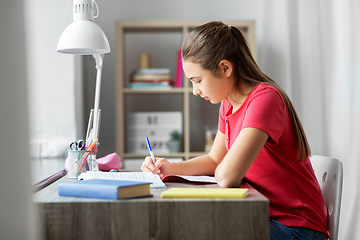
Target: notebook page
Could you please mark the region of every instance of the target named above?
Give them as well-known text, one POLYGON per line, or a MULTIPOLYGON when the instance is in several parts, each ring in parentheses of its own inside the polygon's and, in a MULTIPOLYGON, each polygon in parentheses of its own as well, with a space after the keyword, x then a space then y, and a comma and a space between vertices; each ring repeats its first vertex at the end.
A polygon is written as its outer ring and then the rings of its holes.
POLYGON ((99 179, 125 180, 132 181, 148 182, 152 182, 152 184, 150 184, 150 188, 163 188, 167 187, 165 185, 160 178, 159 175, 151 173, 152 172, 111 172, 91 171, 87 171, 89 172, 82 173, 79 175, 78 180, 99 179))

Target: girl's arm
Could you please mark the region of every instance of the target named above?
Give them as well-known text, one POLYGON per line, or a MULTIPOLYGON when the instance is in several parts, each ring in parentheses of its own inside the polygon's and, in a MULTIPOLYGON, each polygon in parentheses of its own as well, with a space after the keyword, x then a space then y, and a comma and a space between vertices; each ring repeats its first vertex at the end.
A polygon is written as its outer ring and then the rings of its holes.
POLYGON ((152 162, 150 157, 147 157, 143 163, 141 169, 143 171, 150 171, 159 174, 162 178, 169 174, 186 175, 214 175, 217 166, 226 155, 225 139, 224 134, 218 131, 213 144, 211 150, 208 154, 191 159, 186 161, 180 162, 174 162, 170 163, 167 159, 163 158, 157 158, 155 166, 152 162))
POLYGON ((197 157, 187 161, 170 163, 166 158, 156 158, 156 166, 154 166, 150 157, 147 157, 141 167, 142 171, 150 171, 159 174, 162 178, 169 174, 188 175, 214 175, 218 183, 221 187, 237 187, 241 182, 253 162, 268 139, 267 133, 259 129, 253 128, 244 128, 240 133, 228 152, 227 151, 225 145, 225 138, 224 134, 218 131, 211 150, 209 154, 197 157))
POLYGON ((215 172, 215 177, 218 183, 222 187, 238 187, 246 173, 255 159, 266 142, 268 138, 268 134, 260 129, 254 128, 245 128, 240 131, 240 133, 228 152, 223 159, 218 165, 215 172))

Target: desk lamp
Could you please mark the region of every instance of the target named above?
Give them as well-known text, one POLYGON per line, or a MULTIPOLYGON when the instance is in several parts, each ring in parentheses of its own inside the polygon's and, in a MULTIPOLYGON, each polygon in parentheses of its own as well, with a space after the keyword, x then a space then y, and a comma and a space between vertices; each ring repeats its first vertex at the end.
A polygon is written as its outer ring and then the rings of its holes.
POLYGON ((95 60, 97 72, 96 81, 95 93, 94 108, 90 114, 87 134, 86 138, 90 138, 91 141, 98 139, 99 129, 100 109, 99 108, 101 82, 101 78, 104 55, 105 54, 110 52, 110 46, 106 36, 102 30, 93 20, 99 16, 99 10, 95 0, 73 0, 73 21, 64 31, 60 37, 57 47, 57 52, 69 54, 82 55, 92 55, 95 60))

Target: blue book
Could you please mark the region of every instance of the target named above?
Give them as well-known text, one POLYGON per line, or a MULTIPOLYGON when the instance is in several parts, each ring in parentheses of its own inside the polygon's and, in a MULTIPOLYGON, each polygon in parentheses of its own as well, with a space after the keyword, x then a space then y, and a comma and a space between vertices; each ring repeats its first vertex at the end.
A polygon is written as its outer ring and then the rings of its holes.
POLYGON ((159 82, 161 83, 131 83, 129 84, 129 88, 134 89, 150 89, 155 90, 160 89, 164 90, 165 88, 166 90, 173 89, 173 86, 169 85, 169 83, 164 83, 159 82))
POLYGON ((145 69, 139 69, 135 71, 136 73, 143 74, 170 74, 170 69, 166 68, 149 68, 145 69))
POLYGON ((90 198, 118 199, 141 197, 152 196, 150 190, 150 182, 129 181, 117 180, 91 179, 89 180, 84 180, 73 182, 62 182, 58 184, 58 194, 61 196, 83 197, 90 198))

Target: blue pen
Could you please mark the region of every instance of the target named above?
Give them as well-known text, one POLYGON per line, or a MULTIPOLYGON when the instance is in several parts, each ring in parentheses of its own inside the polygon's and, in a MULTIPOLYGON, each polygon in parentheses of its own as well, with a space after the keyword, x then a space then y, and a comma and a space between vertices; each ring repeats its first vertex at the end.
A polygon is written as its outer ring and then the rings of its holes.
POLYGON ((154 166, 155 164, 155 160, 153 152, 149 141, 148 137, 144 137, 146 138, 147 146, 149 150, 154 166))

